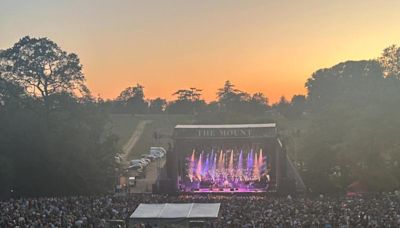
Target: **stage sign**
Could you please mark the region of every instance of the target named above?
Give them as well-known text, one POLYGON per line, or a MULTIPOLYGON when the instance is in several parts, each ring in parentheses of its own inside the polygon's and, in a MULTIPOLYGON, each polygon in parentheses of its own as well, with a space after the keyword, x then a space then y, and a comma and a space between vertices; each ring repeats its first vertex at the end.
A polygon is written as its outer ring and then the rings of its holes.
POLYGON ((176 138, 254 138, 271 137, 275 137, 277 133, 275 124, 250 124, 246 125, 178 125, 175 127, 174 136, 176 138))

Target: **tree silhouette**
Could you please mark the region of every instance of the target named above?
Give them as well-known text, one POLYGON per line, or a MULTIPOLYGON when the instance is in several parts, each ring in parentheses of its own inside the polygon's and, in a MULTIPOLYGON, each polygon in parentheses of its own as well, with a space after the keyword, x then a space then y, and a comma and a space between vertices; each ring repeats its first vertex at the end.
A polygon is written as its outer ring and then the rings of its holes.
POLYGON ((229 80, 227 80, 222 88, 219 88, 217 94, 218 102, 222 111, 224 112, 237 111, 242 111, 242 112, 246 110, 243 104, 247 102, 252 98, 249 94, 235 88, 235 84, 234 86, 229 80))
POLYGON ((307 103, 306 96, 302 95, 294 95, 291 100, 290 105, 290 109, 289 114, 291 118, 297 118, 301 116, 306 110, 307 103))
POLYGON ((159 114, 164 112, 166 108, 167 104, 167 101, 164 99, 160 98, 156 98, 149 101, 149 111, 150 113, 159 114))
POLYGON ((174 101, 169 103, 167 107, 167 111, 170 113, 177 114, 196 114, 203 111, 204 110, 206 105, 205 101, 201 99, 201 89, 198 89, 194 87, 192 87, 188 89, 182 89, 178 90, 171 95, 177 96, 177 99, 174 101))
POLYGON ((10 189, 14 189, 14 196, 78 195, 103 193, 109 190, 115 177, 114 155, 118 152, 117 139, 106 131, 108 117, 99 107, 95 100, 88 97, 78 57, 73 54, 68 54, 60 49, 58 45, 46 38, 34 38, 24 37, 12 47, 0 53, 0 186, 0 197, 9 196, 10 189), (45 103, 46 109, 42 108, 45 103))
POLYGON ((181 89, 172 94, 172 95, 177 96, 177 99, 182 101, 184 100, 194 102, 198 100, 200 100, 201 94, 202 89, 198 89, 196 88, 192 87, 188 89, 181 89))
POLYGON ((25 92, 23 88, 18 85, 8 81, 0 77, 0 107, 2 106, 6 106, 6 104, 15 103, 15 102, 19 103, 21 97, 25 95, 25 92))
POLYGON ((383 70, 385 77, 392 78, 400 79, 400 47, 399 47, 395 45, 391 45, 383 50, 382 56, 378 58, 378 60, 383 69, 383 70))
POLYGON ((127 88, 120 93, 116 100, 118 102, 125 108, 127 112, 135 114, 142 114, 147 113, 148 109, 148 104, 145 100, 144 92, 144 88, 142 85, 138 84, 136 86, 130 87, 127 88))
POLYGON ((24 88, 33 96, 42 98, 46 103, 49 96, 56 93, 63 92, 67 92, 73 94, 87 95, 89 91, 85 85, 85 79, 82 70, 82 66, 77 55, 73 53, 68 53, 64 51, 54 42, 47 38, 33 38, 26 36, 21 39, 12 47, 1 52, 0 55, 0 68, 2 72, 2 77, 19 85, 24 88))
POLYGON ((218 102, 219 102, 223 105, 229 105, 229 103, 238 102, 240 102, 244 97, 248 95, 248 94, 241 91, 235 88, 235 84, 234 86, 229 80, 227 80, 222 88, 219 88, 217 94, 218 102))
POLYGON ((319 110, 329 107, 332 103, 340 101, 355 101, 354 105, 363 105, 367 102, 369 102, 368 99, 359 99, 366 96, 374 96, 377 94, 372 93, 383 81, 383 76, 382 69, 377 61, 371 60, 367 61, 363 60, 364 61, 349 61, 338 64, 330 68, 318 70, 307 80, 306 85, 308 92, 308 100, 312 109, 319 110))
MULTIPOLYGON (((307 82, 308 95, 305 102, 308 109, 307 116, 309 126, 304 131, 300 145, 300 156, 306 166, 304 176, 308 184, 314 191, 319 192, 345 191, 347 186, 354 180, 360 181, 372 191, 390 191, 399 187, 400 183, 399 167, 400 151, 397 136, 400 132, 400 109, 398 105, 400 101, 400 81, 398 75, 398 49, 394 46, 387 48, 378 60, 358 61, 349 61, 338 64, 332 67, 316 71, 307 82)), ((304 98, 294 97, 291 103, 291 109, 297 104, 304 104, 304 98)))

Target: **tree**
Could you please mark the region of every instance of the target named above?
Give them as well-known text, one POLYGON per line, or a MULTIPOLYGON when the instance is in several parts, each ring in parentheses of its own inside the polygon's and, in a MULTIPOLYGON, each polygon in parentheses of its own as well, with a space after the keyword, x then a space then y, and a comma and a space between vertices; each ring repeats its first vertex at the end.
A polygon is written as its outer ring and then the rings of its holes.
POLYGON ((219 100, 219 101, 228 100, 233 96, 239 93, 241 93, 241 91, 237 89, 235 89, 235 85, 233 85, 229 80, 225 81, 225 82, 223 87, 218 89, 217 96, 219 100))
POLYGON ((11 188, 15 190, 16 196, 39 196, 92 194, 105 192, 111 189, 114 178, 113 157, 118 151, 115 137, 109 135, 106 130, 107 116, 98 110, 96 104, 88 101, 82 103, 68 93, 58 93, 50 96, 52 104, 57 104, 47 119, 43 114, 47 111, 40 108, 42 104, 28 97, 20 98, 31 107, 21 106, 10 108, 11 103, 5 103, 6 107, 0 109, 0 180, 4 182, 0 186, 0 195, 9 193, 11 188))
POLYGON ((54 42, 47 38, 33 38, 26 36, 21 39, 12 47, 1 52, 0 55, 0 68, 2 72, 2 77, 9 81, 19 85, 24 88, 31 96, 42 98, 48 106, 47 99, 53 94, 61 92, 67 92, 73 94, 87 95, 89 91, 85 85, 85 78, 82 72, 82 66, 77 55, 73 53, 68 53, 64 51, 54 42))
POLYGON ((196 114, 203 111, 205 109, 206 105, 205 101, 201 99, 201 89, 198 89, 193 87, 188 89, 183 89, 177 90, 175 93, 171 94, 178 97, 175 101, 169 103, 167 107, 167 111, 168 113, 179 114, 196 114))
POLYGON ((7 104, 12 103, 19 102, 24 95, 25 97, 24 89, 18 85, 8 81, 2 78, 0 78, 0 107, 2 106, 6 106, 7 104))
POLYGON ((382 54, 378 59, 379 62, 383 70, 385 77, 392 78, 400 79, 400 47, 399 47, 395 45, 392 45, 384 49, 382 54))
POLYGON ((37 39, 25 37, 11 48, 0 53, 0 192, 0 196, 10 196, 10 189, 14 189, 14 196, 33 196, 76 195, 104 193, 112 189, 112 184, 115 179, 114 166, 114 156, 118 151, 116 143, 117 139, 106 131, 107 122, 108 118, 91 97, 85 96, 86 89, 78 57, 73 54, 68 54, 60 50, 56 44, 46 38, 37 39), (78 91, 85 92, 78 97, 78 91), (43 110, 43 101, 47 108, 43 110))
POLYGON ((219 88, 217 94, 218 101, 221 105, 228 106, 232 103, 239 102, 245 97, 249 95, 235 88, 235 84, 234 86, 229 80, 227 80, 222 88, 219 88))
POLYGON ((159 98, 154 99, 150 100, 149 108, 149 112, 152 113, 159 114, 164 112, 166 108, 167 104, 167 101, 165 99, 159 98))
POLYGON ((273 105, 274 109, 276 109, 281 115, 286 116, 287 116, 288 112, 289 112, 290 104, 288 100, 283 96, 281 96, 279 102, 273 105))
POLYGON ((303 95, 294 95, 291 100, 290 103, 290 105, 287 113, 287 117, 292 118, 298 118, 302 116, 306 109, 306 107, 307 101, 305 96, 303 95))
MULTIPOLYGON (((316 71, 308 81, 306 85, 308 90, 307 105, 311 105, 307 117, 309 123, 301 137, 302 144, 299 151, 306 168, 304 175, 307 183, 316 192, 329 192, 333 189, 345 191, 348 185, 354 181, 360 181, 371 191, 390 191, 399 187, 400 181, 398 173, 399 169, 400 148, 397 137, 400 133, 400 122, 398 117, 400 113, 400 80, 395 75, 394 67, 385 69, 379 61, 348 61, 329 68, 316 71)), ((304 103, 304 99, 296 98, 296 101, 292 98, 291 107, 296 103, 304 103)))
POLYGON ((364 61, 349 61, 338 64, 330 68, 325 69, 321 69, 312 74, 311 78, 308 79, 306 83, 306 87, 308 91, 308 100, 311 109, 315 111, 324 109, 336 102, 353 102, 352 106, 362 106, 369 102, 373 97, 378 95, 374 91, 382 85, 384 79, 382 69, 377 61, 372 60, 364 61))
POLYGON ((130 87, 127 88, 120 93, 120 94, 115 101, 120 102, 127 112, 135 114, 142 114, 147 113, 148 109, 148 104, 145 100, 144 92, 144 88, 142 85, 138 84, 136 86, 130 87))
POLYGON ((135 97, 139 99, 143 99, 144 101, 144 88, 142 85, 138 84, 136 84, 136 86, 129 87, 123 90, 117 98, 116 98, 117 100, 126 102, 130 99, 134 97, 135 97))
POLYGON ((249 104, 249 108, 248 112, 250 113, 257 114, 261 114, 263 113, 269 108, 268 103, 268 99, 263 93, 259 92, 253 94, 248 102, 249 104))
POLYGON ((181 89, 172 94, 172 95, 177 96, 177 99, 181 101, 189 101, 194 102, 200 100, 201 94, 202 89, 198 89, 196 88, 192 87, 188 89, 181 89))
POLYGON ((222 88, 219 88, 217 94, 218 102, 222 111, 225 112, 244 112, 248 109, 246 109, 247 104, 246 104, 251 98, 250 94, 247 93, 237 89, 235 87, 229 80, 227 80, 222 88))

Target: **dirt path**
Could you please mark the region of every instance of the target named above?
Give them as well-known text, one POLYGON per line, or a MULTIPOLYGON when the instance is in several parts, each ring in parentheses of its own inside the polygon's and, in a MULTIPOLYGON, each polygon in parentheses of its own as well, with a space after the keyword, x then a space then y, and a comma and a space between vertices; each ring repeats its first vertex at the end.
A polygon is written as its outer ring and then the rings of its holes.
POLYGON ((146 125, 152 122, 152 120, 143 120, 139 122, 135 130, 126 144, 123 146, 122 151, 121 157, 123 161, 124 163, 128 157, 129 154, 132 150, 135 145, 142 135, 146 125))

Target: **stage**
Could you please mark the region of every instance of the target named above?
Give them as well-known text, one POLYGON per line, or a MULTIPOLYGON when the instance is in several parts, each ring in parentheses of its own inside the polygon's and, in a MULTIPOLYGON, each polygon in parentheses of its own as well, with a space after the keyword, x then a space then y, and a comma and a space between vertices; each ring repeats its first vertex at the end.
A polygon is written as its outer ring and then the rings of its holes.
POLYGON ((271 164, 268 160, 268 153, 264 152, 260 145, 254 144, 249 145, 243 145, 240 147, 225 147, 215 145, 210 148, 204 147, 199 147, 192 149, 192 153, 187 155, 185 159, 183 172, 178 177, 179 190, 182 192, 192 191, 194 189, 202 189, 202 191, 214 192, 217 189, 228 189, 243 192, 253 192, 266 191, 268 185, 270 181, 270 170, 271 164))
POLYGON ((160 193, 179 193, 183 194, 188 193, 205 193, 209 194, 216 193, 238 193, 242 194, 251 193, 265 193, 272 190, 276 191, 278 185, 281 177, 286 174, 285 169, 286 155, 282 152, 282 148, 277 137, 277 131, 275 123, 269 123, 265 124, 245 124, 223 125, 177 125, 174 130, 174 141, 173 146, 167 154, 166 171, 167 179, 161 180, 160 193))

